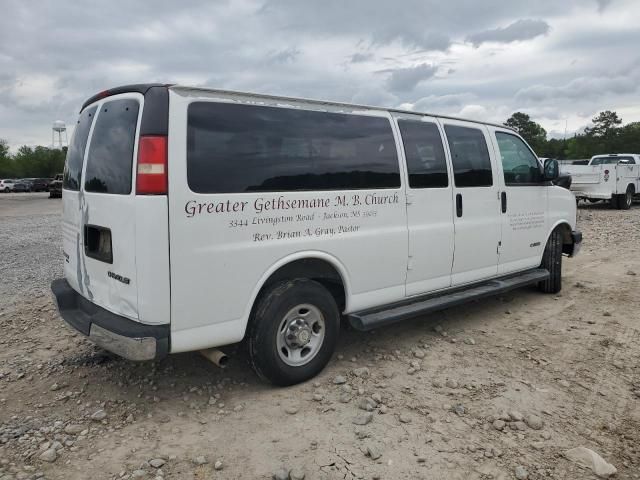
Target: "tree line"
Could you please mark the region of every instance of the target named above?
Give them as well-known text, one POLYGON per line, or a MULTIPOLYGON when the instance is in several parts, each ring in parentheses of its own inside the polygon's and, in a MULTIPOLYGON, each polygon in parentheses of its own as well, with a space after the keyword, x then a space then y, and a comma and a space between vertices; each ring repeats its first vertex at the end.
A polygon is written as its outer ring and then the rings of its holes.
POLYGON ((506 121, 505 125, 515 129, 529 144, 540 157, 544 157, 560 159, 588 159, 595 155, 611 153, 640 153, 640 122, 633 122, 622 126, 622 120, 615 111, 603 111, 592 119, 592 125, 583 132, 566 139, 547 138, 547 133, 543 127, 531 119, 526 113, 516 112, 506 121))
MULTIPOLYGON (((504 124, 515 129, 529 144, 539 156, 560 159, 586 159, 598 154, 613 153, 640 153, 640 122, 633 122, 623 126, 622 120, 615 111, 603 111, 592 119, 592 125, 583 132, 566 139, 548 139, 546 130, 524 113, 516 111, 504 124)), ((63 170, 67 148, 58 149, 41 146, 31 147, 21 146, 14 155, 10 153, 7 141, 0 139, 0 178, 24 178, 37 177, 52 178, 63 170)))
POLYGON ((62 173, 66 156, 67 148, 58 149, 41 146, 32 147, 26 146, 21 146, 15 154, 11 154, 8 144, 5 140, 0 139, 0 178, 53 178, 57 173, 62 173))

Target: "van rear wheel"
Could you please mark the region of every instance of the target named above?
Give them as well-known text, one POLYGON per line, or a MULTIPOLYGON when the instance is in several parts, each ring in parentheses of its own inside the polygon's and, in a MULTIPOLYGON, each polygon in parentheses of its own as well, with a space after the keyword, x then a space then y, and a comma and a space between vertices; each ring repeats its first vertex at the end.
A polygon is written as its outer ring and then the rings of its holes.
POLYGON ((549 279, 538 283, 538 288, 545 293, 559 293, 561 289, 562 255, 563 244, 562 235, 559 229, 555 229, 550 236, 544 251, 541 267, 547 269, 550 274, 549 279))
POLYGON ((248 334, 249 357, 255 371, 262 378, 280 386, 292 385, 312 378, 324 368, 333 354, 339 333, 340 315, 335 299, 327 289, 318 282, 307 279, 295 279, 275 284, 262 294, 253 311, 248 334))

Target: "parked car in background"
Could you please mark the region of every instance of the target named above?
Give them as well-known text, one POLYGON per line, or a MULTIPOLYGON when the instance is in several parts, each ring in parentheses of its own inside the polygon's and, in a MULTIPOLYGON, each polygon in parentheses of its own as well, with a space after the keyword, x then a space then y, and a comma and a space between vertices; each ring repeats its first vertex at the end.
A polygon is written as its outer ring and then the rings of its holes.
POLYGON ((15 180, 11 179, 0 179, 0 192, 7 193, 11 192, 12 191, 15 180))
POLYGON ((15 180, 13 186, 11 190, 13 192, 29 192, 31 187, 31 184, 27 181, 21 179, 19 180, 15 180))
POLYGON ((18 182, 21 183, 25 184, 27 188, 26 191, 29 192, 33 191, 33 180, 35 179, 27 178, 22 178, 24 179, 19 179, 18 182))
POLYGON ((62 184, 63 174, 57 174, 53 180, 49 184, 49 198, 62 198, 62 184))
POLYGON ((28 179, 31 184, 31 191, 36 192, 44 192, 48 191, 49 187, 49 183, 51 182, 51 179, 41 178, 30 178, 28 179))
POLYGON ((571 188, 577 199, 585 199, 593 202, 601 200, 610 201, 613 208, 622 209, 630 209, 634 199, 640 192, 640 154, 607 154, 594 156, 587 165, 569 165, 563 169, 572 176, 572 183, 571 188))

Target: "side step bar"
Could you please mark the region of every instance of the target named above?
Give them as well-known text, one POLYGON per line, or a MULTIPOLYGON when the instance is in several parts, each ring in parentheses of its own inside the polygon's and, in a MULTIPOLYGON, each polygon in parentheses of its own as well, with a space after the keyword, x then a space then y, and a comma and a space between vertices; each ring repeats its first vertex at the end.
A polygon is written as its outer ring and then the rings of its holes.
POLYGON ((490 280, 476 285, 458 289, 451 291, 394 304, 387 307, 357 312, 347 315, 350 323, 357 330, 365 331, 399 322, 410 318, 455 306, 474 300, 503 293, 511 290, 543 281, 548 279, 550 275, 547 270, 539 268, 503 278, 490 280))

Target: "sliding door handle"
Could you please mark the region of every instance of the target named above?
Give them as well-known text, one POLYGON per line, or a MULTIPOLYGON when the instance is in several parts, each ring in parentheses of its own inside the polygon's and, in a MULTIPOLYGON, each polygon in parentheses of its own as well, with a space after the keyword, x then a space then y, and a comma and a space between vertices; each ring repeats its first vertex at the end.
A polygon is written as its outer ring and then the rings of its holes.
POLYGON ((459 192, 456 196, 456 213, 457 217, 462 217, 463 213, 463 207, 462 196, 459 192))
POLYGON ((501 192, 501 209, 502 213, 506 213, 507 209, 507 196, 505 191, 501 192))

